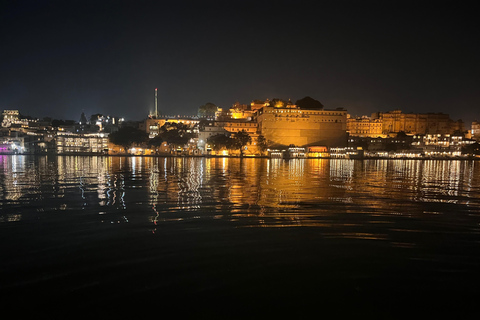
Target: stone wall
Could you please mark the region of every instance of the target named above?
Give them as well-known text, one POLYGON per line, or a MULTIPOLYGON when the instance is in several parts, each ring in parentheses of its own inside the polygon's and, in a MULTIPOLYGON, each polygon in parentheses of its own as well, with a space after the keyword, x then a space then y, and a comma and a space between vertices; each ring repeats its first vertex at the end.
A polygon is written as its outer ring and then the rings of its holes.
POLYGON ((346 144, 346 116, 347 114, 345 110, 304 110, 296 108, 284 108, 264 107, 259 113, 257 120, 261 134, 272 144, 286 146, 290 145, 301 146, 309 146, 313 145, 324 146, 342 146, 346 144))

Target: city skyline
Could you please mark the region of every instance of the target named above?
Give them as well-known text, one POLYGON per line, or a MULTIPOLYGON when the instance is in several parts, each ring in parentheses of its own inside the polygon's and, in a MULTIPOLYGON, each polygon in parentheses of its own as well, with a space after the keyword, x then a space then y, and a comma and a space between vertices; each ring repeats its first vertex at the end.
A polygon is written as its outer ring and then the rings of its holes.
POLYGON ((477 23, 467 7, 424 7, 395 2, 386 5, 370 2, 355 6, 340 1, 339 6, 297 1, 241 1, 229 3, 181 1, 175 3, 159 2, 155 5, 148 2, 115 1, 89 2, 47 2, 22 1, 2 5, 1 16, 3 50, 0 54, 0 104, 2 109, 15 109, 32 116, 77 120, 82 110, 87 114, 102 113, 139 121, 154 110, 154 89, 158 87, 158 109, 161 114, 195 115, 199 106, 211 102, 222 108, 228 108, 236 102, 247 104, 256 99, 278 98, 295 101, 306 96, 319 100, 327 109, 344 108, 352 115, 369 115, 373 112, 400 109, 406 112, 447 113, 455 120, 462 119, 467 125, 477 117, 480 98, 478 91, 479 66, 476 57, 478 45, 474 38, 477 23))

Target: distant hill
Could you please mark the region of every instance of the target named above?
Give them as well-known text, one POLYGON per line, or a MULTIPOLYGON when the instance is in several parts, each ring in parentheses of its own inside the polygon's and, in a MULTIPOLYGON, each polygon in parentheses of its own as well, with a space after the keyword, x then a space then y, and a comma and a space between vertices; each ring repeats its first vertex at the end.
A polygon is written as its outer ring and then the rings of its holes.
POLYGON ((295 104, 300 108, 304 109, 317 110, 322 110, 324 106, 323 106, 321 102, 312 98, 308 96, 305 97, 299 100, 297 100, 295 104))

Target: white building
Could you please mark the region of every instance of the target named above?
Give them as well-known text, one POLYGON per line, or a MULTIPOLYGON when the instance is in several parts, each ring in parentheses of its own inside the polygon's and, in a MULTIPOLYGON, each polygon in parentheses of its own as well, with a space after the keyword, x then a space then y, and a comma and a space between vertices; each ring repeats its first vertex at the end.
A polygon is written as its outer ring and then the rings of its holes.
POLYGON ((67 132, 58 132, 56 138, 56 149, 57 153, 61 154, 66 153, 97 153, 99 154, 108 152, 108 134, 102 133, 98 133, 78 134, 67 132))

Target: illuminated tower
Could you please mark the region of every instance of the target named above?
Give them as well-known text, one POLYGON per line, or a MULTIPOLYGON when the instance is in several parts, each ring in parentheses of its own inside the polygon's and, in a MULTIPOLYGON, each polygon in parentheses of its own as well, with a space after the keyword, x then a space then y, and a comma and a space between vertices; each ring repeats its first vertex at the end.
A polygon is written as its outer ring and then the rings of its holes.
POLYGON ((158 114, 157 103, 157 88, 155 88, 155 118, 158 118, 158 114))

